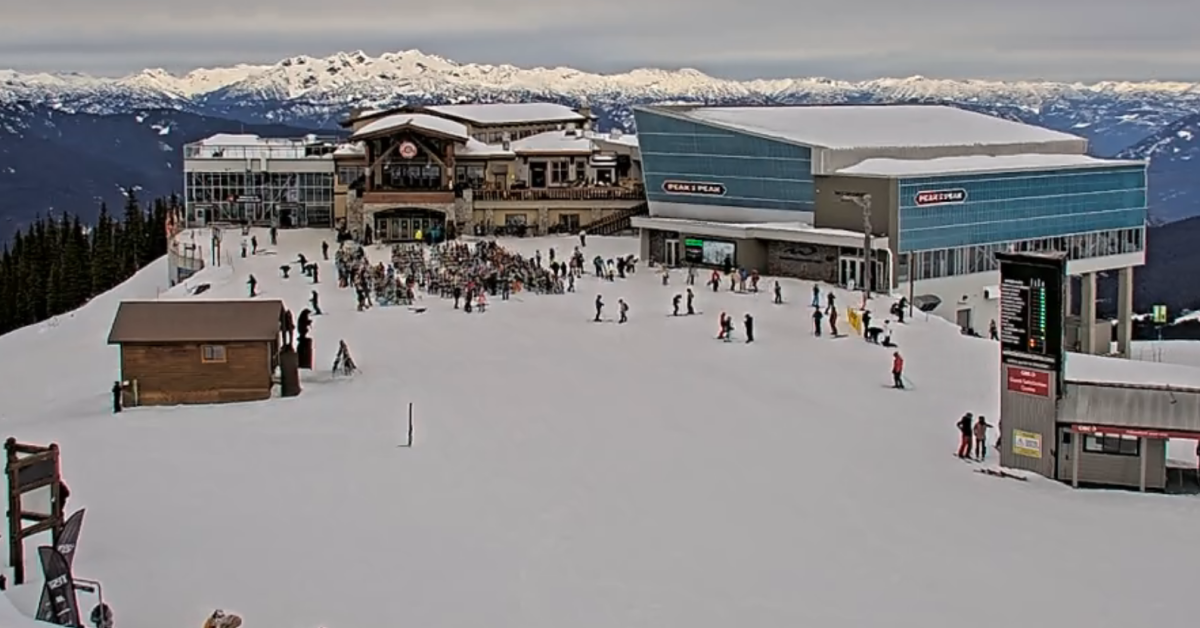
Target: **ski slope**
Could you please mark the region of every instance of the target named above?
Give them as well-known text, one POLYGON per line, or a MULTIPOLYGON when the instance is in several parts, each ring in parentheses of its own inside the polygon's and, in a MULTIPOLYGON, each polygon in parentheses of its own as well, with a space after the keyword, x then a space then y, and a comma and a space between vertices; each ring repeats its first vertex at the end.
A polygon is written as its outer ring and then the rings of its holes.
MULTIPOLYGON (((953 423, 966 411, 997 417, 997 345, 960 335, 946 322, 920 317, 895 331, 914 390, 889 390, 890 351, 855 338, 811 337, 809 284, 784 280, 785 306, 773 306, 769 294, 741 295, 696 288, 699 317, 670 318, 670 296, 684 290, 682 273, 666 288, 643 265, 631 279, 607 283, 585 275, 575 294, 494 300, 487 313, 467 315, 429 296, 424 315, 399 307, 355 312, 352 292, 337 289, 333 263, 321 264, 322 309, 313 329, 319 370, 307 374, 301 397, 246 404, 109 411, 109 386, 117 374, 116 350, 103 344, 119 299, 154 297, 166 272, 154 266, 67 318, 0 337, 6 394, 0 397, 0 426, 24 441, 61 443, 73 507, 89 508, 75 563, 78 576, 100 579, 121 628, 196 626, 216 607, 242 614, 250 628, 437 626, 441 628, 727 628, 731 626, 929 626, 1087 625, 1094 628, 1184 624, 1191 621, 1192 572, 1200 557, 1194 538, 1200 502, 1190 498, 1083 490, 1037 479, 1024 483, 984 476, 951 455, 959 438, 953 423), (755 344, 716 342, 717 314, 756 317, 755 344), (629 325, 590 323, 595 294, 603 294, 613 316, 618 297, 631 305, 629 325), (339 339, 345 339, 362 371, 351 380, 332 379, 328 373, 339 339), (415 406, 415 446, 402 448, 409 402, 415 406)), ((242 297, 248 272, 257 276, 264 297, 284 299, 299 312, 313 287, 304 279, 279 279, 278 266, 301 252, 317 260, 321 233, 282 232, 278 251, 203 271, 188 283, 211 282, 207 298, 242 297)), ((585 255, 636 252, 636 239, 592 238, 585 255)), ((575 238, 506 241, 523 250, 570 252, 575 238)), ((178 286, 163 298, 191 298, 178 286)), ((839 292, 842 309, 856 298, 839 292)))

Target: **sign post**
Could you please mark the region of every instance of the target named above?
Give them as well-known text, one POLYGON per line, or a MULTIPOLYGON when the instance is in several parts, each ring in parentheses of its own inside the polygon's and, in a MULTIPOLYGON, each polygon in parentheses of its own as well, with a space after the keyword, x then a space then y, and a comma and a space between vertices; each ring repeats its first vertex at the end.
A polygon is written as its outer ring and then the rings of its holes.
POLYGON ((1023 469, 1054 477, 1056 460, 1049 452, 1054 450, 1057 436, 1057 402, 1063 393, 1064 356, 1063 327, 1065 309, 1066 257, 1060 253, 1010 253, 996 254, 1000 267, 1000 315, 999 326, 1001 387, 1000 392, 1001 466, 1023 469))

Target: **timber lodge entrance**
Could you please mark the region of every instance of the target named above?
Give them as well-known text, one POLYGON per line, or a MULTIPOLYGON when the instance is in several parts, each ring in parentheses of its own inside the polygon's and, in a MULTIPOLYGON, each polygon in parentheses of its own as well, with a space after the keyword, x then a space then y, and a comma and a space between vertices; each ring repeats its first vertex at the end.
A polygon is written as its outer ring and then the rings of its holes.
POLYGON ((414 241, 418 232, 422 234, 423 240, 428 241, 435 236, 439 240, 445 232, 445 215, 442 211, 420 208, 398 208, 380 211, 373 215, 375 239, 380 242, 393 242, 414 241))

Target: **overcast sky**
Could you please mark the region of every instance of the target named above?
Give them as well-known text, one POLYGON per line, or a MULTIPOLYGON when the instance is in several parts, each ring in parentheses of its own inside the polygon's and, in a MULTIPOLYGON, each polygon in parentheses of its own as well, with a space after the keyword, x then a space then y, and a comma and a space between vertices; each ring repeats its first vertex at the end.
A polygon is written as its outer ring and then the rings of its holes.
POLYGON ((152 66, 177 71, 243 62, 266 63, 297 54, 317 56, 360 49, 372 54, 415 48, 464 62, 564 65, 601 73, 640 67, 691 67, 729 78, 819 76, 850 79, 916 75, 965 78, 1037 78, 1090 81, 1101 79, 1200 79, 1200 0, 854 0, 843 2, 800 0, 607 0, 600 2, 541 0, 356 0, 350 3, 327 0, 14 0, 0 18, 0 67, 28 71, 75 71, 114 76, 152 66))

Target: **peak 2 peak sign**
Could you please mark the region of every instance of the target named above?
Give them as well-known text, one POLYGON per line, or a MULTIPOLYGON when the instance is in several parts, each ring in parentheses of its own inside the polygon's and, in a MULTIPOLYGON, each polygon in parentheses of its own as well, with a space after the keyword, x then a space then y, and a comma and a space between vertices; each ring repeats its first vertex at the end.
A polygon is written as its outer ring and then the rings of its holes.
POLYGON ((917 192, 914 197, 914 201, 917 206, 927 206, 947 204, 959 204, 965 202, 968 195, 966 189, 957 189, 935 190, 921 191, 917 192))
POLYGON ((662 190, 668 194, 683 194, 696 195, 723 196, 727 193, 724 185, 720 183, 701 182, 691 181, 667 180, 662 183, 662 190))

